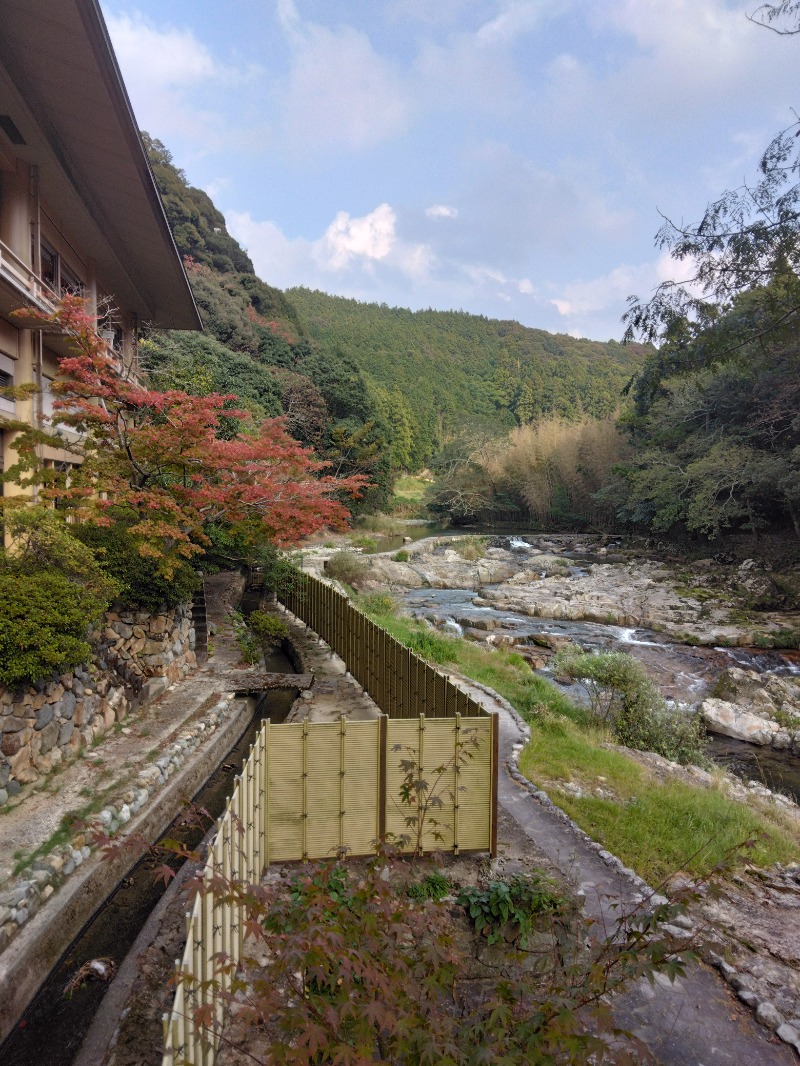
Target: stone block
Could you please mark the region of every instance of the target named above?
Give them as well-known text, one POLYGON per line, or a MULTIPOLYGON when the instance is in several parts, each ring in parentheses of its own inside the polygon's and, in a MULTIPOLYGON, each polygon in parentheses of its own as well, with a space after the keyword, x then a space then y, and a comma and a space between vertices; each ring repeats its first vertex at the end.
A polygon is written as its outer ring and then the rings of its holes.
POLYGON ((11 774, 19 782, 24 784, 36 779, 35 771, 31 777, 31 755, 30 748, 26 745, 19 750, 10 760, 11 774))
POLYGON ((58 738, 58 746, 65 746, 70 740, 75 728, 73 721, 65 721, 61 726, 58 738))
POLYGON ((76 704, 76 696, 70 691, 65 692, 60 703, 60 717, 65 720, 70 720, 73 716, 76 704))
POLYGON ((128 623, 120 621, 116 623, 112 627, 116 634, 126 640, 130 638, 133 634, 133 627, 128 623))
POLYGON ((0 752, 10 759, 16 755, 22 745, 20 732, 15 732, 11 733, 3 733, 0 742, 0 752))
POLYGON ((11 714, 3 716, 2 721, 2 732, 7 733, 16 732, 24 729, 28 720, 11 714))
POLYGON ((164 692, 167 688, 169 683, 167 677, 153 677, 147 680, 143 686, 141 691, 142 697, 146 700, 150 700, 164 692))
POLYGON ((38 775, 43 776, 51 771, 53 764, 51 757, 48 755, 35 755, 33 758, 33 767, 36 771, 38 775))
POLYGON ((45 754, 56 744, 60 729, 60 723, 55 720, 51 720, 42 730, 40 736, 41 736, 40 753, 45 754))
POLYGON ((41 730, 51 722, 54 716, 54 706, 49 704, 48 704, 41 707, 37 714, 34 728, 37 730, 41 730))
POLYGON ((773 1004, 768 999, 760 1002, 756 1010, 756 1020, 770 1029, 776 1030, 783 1024, 784 1020, 773 1004))
POLYGON ((164 615, 159 615, 152 618, 149 627, 151 635, 165 634, 168 624, 168 618, 164 615))

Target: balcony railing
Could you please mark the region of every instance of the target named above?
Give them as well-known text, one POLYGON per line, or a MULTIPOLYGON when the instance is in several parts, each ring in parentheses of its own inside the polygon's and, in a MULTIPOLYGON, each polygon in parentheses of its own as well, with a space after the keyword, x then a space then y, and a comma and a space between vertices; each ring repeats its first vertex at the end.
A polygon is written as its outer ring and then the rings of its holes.
MULTIPOLYGON (((45 313, 52 313, 58 305, 60 296, 6 245, 0 240, 0 277, 10 282, 18 291, 22 300, 26 301, 45 313)), ((121 372, 124 365, 123 352, 114 342, 114 337, 111 331, 99 329, 98 333, 109 355, 121 372)))
POLYGON ((48 312, 53 311, 59 298, 42 279, 9 248, 0 240, 0 276, 14 285, 25 299, 31 302, 39 309, 48 312))

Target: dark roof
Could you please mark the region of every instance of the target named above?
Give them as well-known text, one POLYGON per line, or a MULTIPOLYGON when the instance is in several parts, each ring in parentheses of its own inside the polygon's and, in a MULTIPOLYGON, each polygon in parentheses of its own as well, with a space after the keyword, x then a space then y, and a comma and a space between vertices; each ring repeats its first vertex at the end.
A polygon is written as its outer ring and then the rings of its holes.
MULTIPOLYGON (((0 0, 0 115, 8 115, 25 144, 17 143, 8 151, 39 167, 41 194, 59 214, 58 220, 96 262, 97 276, 109 294, 121 305, 137 312, 140 319, 165 328, 201 329, 200 317, 155 184, 97 0, 0 0)), ((10 130, 0 127, 0 147, 10 130)))

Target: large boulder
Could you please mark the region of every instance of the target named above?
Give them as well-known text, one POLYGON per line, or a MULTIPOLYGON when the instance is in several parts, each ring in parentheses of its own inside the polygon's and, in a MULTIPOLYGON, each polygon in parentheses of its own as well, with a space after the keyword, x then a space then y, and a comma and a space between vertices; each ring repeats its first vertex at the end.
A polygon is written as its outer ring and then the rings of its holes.
POLYGON ((776 722, 746 710, 738 705, 716 698, 709 698, 702 703, 700 709, 707 727, 710 731, 755 745, 784 747, 788 745, 783 742, 786 735, 781 726, 776 722))

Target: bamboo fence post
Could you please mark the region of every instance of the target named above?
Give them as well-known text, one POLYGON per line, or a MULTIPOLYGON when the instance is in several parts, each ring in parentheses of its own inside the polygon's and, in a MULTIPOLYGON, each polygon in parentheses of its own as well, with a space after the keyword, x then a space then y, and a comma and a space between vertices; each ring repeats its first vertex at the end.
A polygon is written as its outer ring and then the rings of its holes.
POLYGON ((456 710, 454 733, 454 784, 453 845, 454 854, 459 855, 458 837, 459 833, 459 807, 461 763, 460 759, 461 753, 461 714, 456 710))
POLYGON ((339 776, 339 848, 341 853, 346 844, 345 835, 345 786, 346 764, 346 748, 347 718, 343 714, 340 718, 340 742, 339 761, 340 765, 339 776))
POLYGON ((304 719, 302 729, 302 813, 301 817, 302 823, 302 857, 305 862, 308 858, 307 831, 308 813, 308 738, 309 724, 307 719, 304 719))
MULTIPOLYGON (((424 772, 424 760, 425 756, 424 747, 424 737, 426 726, 426 721, 425 717, 422 713, 418 719, 418 761, 417 777, 422 781, 424 772)), ((423 836, 425 828, 421 821, 422 817, 422 795, 421 791, 417 791, 417 820, 418 839, 421 853, 424 853, 424 845, 423 836)))

